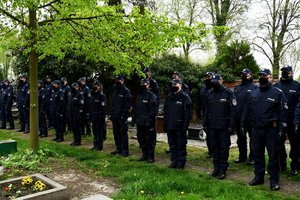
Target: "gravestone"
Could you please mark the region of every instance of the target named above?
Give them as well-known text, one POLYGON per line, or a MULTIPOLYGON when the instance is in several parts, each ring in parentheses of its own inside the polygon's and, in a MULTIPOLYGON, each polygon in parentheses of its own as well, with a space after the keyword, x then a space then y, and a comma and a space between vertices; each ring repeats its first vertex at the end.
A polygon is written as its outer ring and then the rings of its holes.
POLYGON ((17 151, 17 142, 14 140, 0 140, 0 155, 6 155, 17 151))

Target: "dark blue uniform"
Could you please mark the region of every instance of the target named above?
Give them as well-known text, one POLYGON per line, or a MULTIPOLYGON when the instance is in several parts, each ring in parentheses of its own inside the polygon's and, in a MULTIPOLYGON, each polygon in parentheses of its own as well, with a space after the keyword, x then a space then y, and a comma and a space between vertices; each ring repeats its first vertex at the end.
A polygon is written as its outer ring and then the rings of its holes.
POLYGON ((2 90, 0 94, 1 109, 2 117, 2 121, 1 128, 6 128, 6 122, 8 121, 10 125, 9 129, 14 129, 14 122, 13 118, 12 113, 13 97, 13 88, 11 85, 7 85, 3 84, 2 90))
POLYGON ((92 129, 94 137, 94 147, 92 147, 96 150, 102 150, 103 148, 103 143, 106 138, 106 124, 105 120, 107 107, 107 101, 106 96, 105 94, 100 92, 101 91, 96 92, 92 91, 94 92, 91 92, 91 96, 89 104, 89 111, 92 123, 92 129))
POLYGON ((54 124, 54 128, 56 132, 56 141, 62 141, 64 140, 63 127, 64 110, 65 104, 64 94, 61 90, 60 88, 57 88, 53 90, 50 101, 50 112, 52 117, 53 115, 54 124))
POLYGON ((147 89, 143 89, 137 97, 136 105, 135 110, 135 120, 137 127, 137 136, 140 147, 143 153, 143 160, 147 160, 148 162, 152 162, 154 161, 154 157, 156 141, 156 130, 155 132, 157 109, 158 105, 157 103, 157 99, 156 95, 149 90, 147 89))
POLYGON ((47 108, 46 95, 46 90, 42 87, 38 89, 38 93, 39 111, 39 128, 40 134, 39 132, 40 137, 47 137, 48 135, 48 131, 46 119, 46 112, 47 108))
POLYGON ((53 91, 52 85, 51 82, 49 83, 45 83, 46 97, 46 114, 48 121, 48 126, 49 128, 53 128, 54 126, 54 116, 52 116, 50 110, 51 98, 53 91))
MULTIPOLYGON (((74 146, 81 145, 81 133, 83 114, 84 102, 84 98, 80 91, 72 89, 72 91, 67 102, 67 111, 68 119, 70 119, 70 123, 71 129, 73 133, 74 137, 74 142, 72 143, 74 146)), ((65 93, 61 94, 64 95, 64 94, 65 93)))
POLYGON ((112 97, 112 101, 111 118, 113 125, 113 131, 116 148, 116 152, 125 156, 129 154, 128 143, 128 125, 127 121, 129 112, 131 107, 131 94, 128 88, 123 85, 119 85, 114 88, 114 91, 112 97))
MULTIPOLYGON (((69 85, 63 85, 61 88, 61 89, 64 94, 65 103, 66 105, 68 104, 69 96, 71 95, 70 92, 71 94, 71 89, 69 85)), ((71 130, 70 122, 69 120, 70 120, 67 116, 67 110, 65 106, 64 117, 64 124, 63 131, 66 132, 67 125, 71 130)))
POLYGON ((83 97, 84 97, 84 101, 85 103, 83 109, 83 113, 82 126, 81 131, 82 135, 90 135, 91 133, 90 121, 89 110, 89 104, 88 106, 90 99, 91 95, 90 92, 90 88, 88 86, 84 85, 81 86, 81 90, 80 92, 83 97))
POLYGON ((187 141, 187 130, 192 116, 191 101, 190 97, 181 89, 177 94, 170 92, 165 101, 164 108, 164 128, 168 135, 168 142, 170 147, 171 157, 171 163, 172 161, 171 167, 178 168, 184 168, 186 161, 186 157, 187 153, 186 149, 187 141))
MULTIPOLYGON (((239 150, 239 161, 246 161, 247 159, 247 137, 246 132, 248 132, 250 140, 251 145, 252 131, 251 127, 249 124, 245 124, 245 127, 242 127, 240 123, 243 114, 246 107, 249 96, 251 92, 259 88, 250 81, 248 81, 240 84, 234 88, 234 93, 237 101, 237 105, 235 111, 235 123, 237 135, 237 143, 239 150)), ((253 160, 253 153, 252 149, 250 144, 250 150, 249 159, 249 161, 253 160)))
POLYGON ((286 135, 286 133, 289 139, 291 148, 289 156, 291 159, 291 169, 293 170, 297 170, 299 166, 299 141, 295 132, 295 128, 294 121, 295 111, 298 101, 300 94, 300 83, 291 79, 283 80, 282 78, 279 82, 274 84, 274 87, 276 87, 283 91, 287 99, 288 103, 287 127, 286 131, 281 138, 279 143, 280 147, 279 151, 280 157, 279 161, 280 165, 282 171, 286 169, 287 166, 286 161, 287 155, 285 147, 286 135))
POLYGON ((205 112, 204 123, 204 127, 208 128, 209 132, 208 136, 211 144, 212 157, 213 157, 214 172, 216 176, 221 175, 225 175, 227 170, 228 166, 229 149, 231 144, 230 137, 229 129, 234 127, 234 115, 236 103, 235 95, 230 89, 226 88, 221 84, 217 90, 212 89, 208 91, 207 96, 207 102, 205 112))
MULTIPOLYGON (((25 125, 28 124, 29 124, 29 115, 25 107, 25 101, 27 97, 28 99, 28 94, 29 86, 27 82, 19 82, 17 94, 16 101, 17 101, 18 115, 20 123, 20 131, 25 131, 25 125)), ((30 127, 26 127, 27 130, 30 127)))
POLYGON ((287 101, 284 94, 280 89, 276 88, 270 83, 254 91, 250 94, 246 110, 245 109, 246 114, 242 117, 242 125, 245 125, 248 121, 252 127, 252 144, 254 163, 254 171, 256 180, 264 180, 265 170, 265 148, 267 148, 269 159, 268 171, 270 175, 270 186, 278 184, 279 178, 279 164, 278 157, 279 159, 278 148, 278 140, 280 135, 280 131, 284 129, 284 125, 287 121, 287 101))

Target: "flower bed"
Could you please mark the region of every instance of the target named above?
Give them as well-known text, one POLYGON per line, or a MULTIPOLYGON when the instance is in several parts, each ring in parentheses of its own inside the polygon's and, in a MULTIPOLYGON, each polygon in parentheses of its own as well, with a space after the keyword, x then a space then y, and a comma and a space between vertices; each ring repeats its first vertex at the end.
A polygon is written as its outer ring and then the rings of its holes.
POLYGON ((67 188, 45 177, 40 174, 34 174, 34 175, 16 178, 3 181, 0 182, 0 200, 5 200, 14 199, 23 200, 27 199, 34 200, 54 200, 52 199, 58 200, 69 199, 68 194, 66 190, 67 188))

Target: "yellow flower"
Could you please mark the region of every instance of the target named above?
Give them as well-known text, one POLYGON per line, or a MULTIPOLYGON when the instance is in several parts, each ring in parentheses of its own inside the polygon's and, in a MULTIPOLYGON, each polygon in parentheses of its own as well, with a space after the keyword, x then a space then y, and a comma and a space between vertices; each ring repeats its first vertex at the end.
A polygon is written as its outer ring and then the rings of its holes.
POLYGON ((182 190, 180 194, 183 195, 184 193, 182 190))
POLYGON ((31 177, 25 177, 21 179, 23 180, 22 181, 21 184, 24 185, 30 185, 33 181, 31 177))

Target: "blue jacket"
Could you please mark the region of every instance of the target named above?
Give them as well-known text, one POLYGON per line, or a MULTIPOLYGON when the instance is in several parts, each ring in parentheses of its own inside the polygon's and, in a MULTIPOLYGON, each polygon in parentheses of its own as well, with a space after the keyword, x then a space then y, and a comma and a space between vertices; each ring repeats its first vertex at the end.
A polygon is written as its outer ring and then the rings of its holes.
POLYGON ((112 97, 112 104, 111 115, 111 119, 127 119, 128 117, 129 112, 131 108, 131 94, 128 88, 123 85, 119 86, 114 87, 114 91, 112 97))

